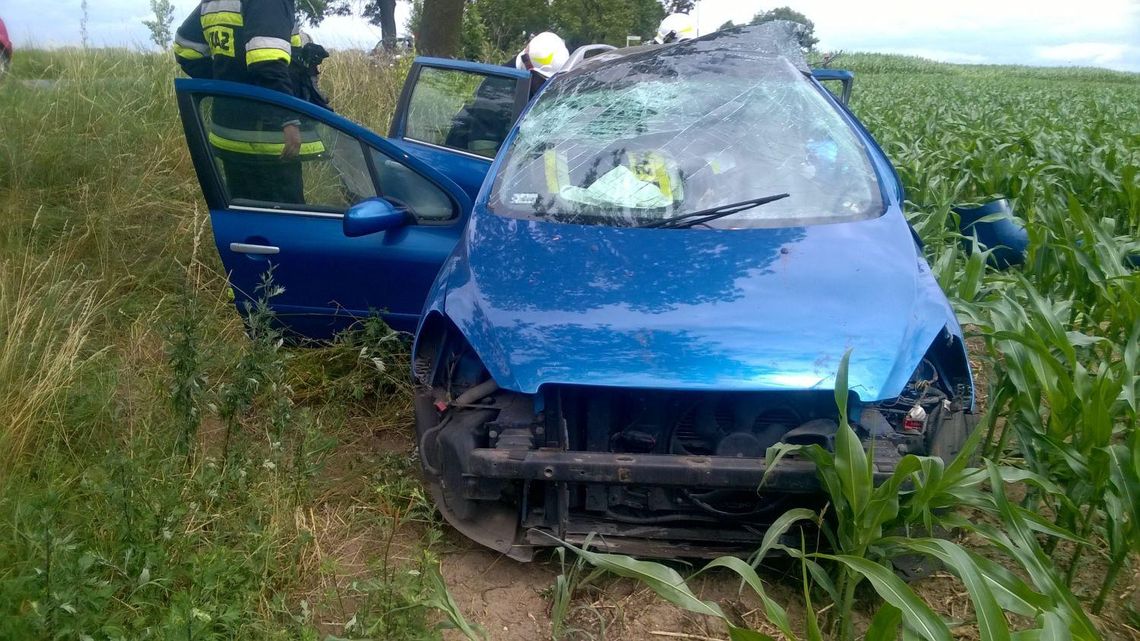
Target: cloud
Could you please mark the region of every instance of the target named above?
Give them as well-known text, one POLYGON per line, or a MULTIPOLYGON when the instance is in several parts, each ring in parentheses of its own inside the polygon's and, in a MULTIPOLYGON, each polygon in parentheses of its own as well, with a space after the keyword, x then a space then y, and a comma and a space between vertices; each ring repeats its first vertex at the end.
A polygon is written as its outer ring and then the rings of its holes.
MULTIPOLYGON (((813 19, 822 49, 900 53, 960 63, 1077 64, 1140 71, 1140 0, 964 0, 948 2, 915 2, 911 0, 779 0, 699 0, 694 13, 704 34, 730 19, 738 23, 747 22, 757 11, 784 3, 813 19)), ((80 0, 1 0, 3 17, 17 46, 63 46, 80 44, 80 0)), ((140 22, 149 12, 149 0, 89 0, 89 40, 96 46, 150 47, 148 31, 140 22)), ((331 17, 317 28, 308 29, 317 40, 333 47, 371 48, 379 39, 379 29, 359 17, 331 17)), ((177 24, 197 5, 196 0, 173 0, 177 24)), ((399 0, 397 23, 402 32, 410 2, 399 0)))
MULTIPOLYGON (((837 0, 780 0, 813 20, 822 50, 869 51, 915 55, 949 62, 974 63, 1056 64, 1079 60, 1075 57, 1052 58, 1038 54, 1073 43, 1096 43, 1121 47, 1140 43, 1140 0, 1085 0, 1079 3, 1066 0, 956 0, 952 2, 915 2, 911 0, 865 0, 857 3, 837 0)), ((773 5, 765 0, 700 0, 695 13, 702 33, 710 32, 729 19, 739 24, 747 22, 754 14, 773 5)), ((1140 56, 1134 47, 1117 56, 1107 55, 1079 58, 1082 63, 1127 70, 1140 70, 1140 56)))
POLYGON ((1036 49, 1036 55, 1042 59, 1070 64, 1090 65, 1108 67, 1120 67, 1130 60, 1135 61, 1140 55, 1140 48, 1120 43, 1090 42, 1072 42, 1056 46, 1040 47, 1036 49))

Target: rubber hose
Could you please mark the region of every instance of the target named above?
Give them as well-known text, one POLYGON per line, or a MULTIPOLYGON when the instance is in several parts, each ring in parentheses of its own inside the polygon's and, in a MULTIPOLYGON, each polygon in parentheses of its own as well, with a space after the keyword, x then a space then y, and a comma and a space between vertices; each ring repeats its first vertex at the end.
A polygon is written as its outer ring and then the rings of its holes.
POLYGON ((461 406, 466 405, 470 405, 496 392, 499 388, 498 384, 492 379, 489 379, 473 387, 464 392, 453 401, 451 405, 456 405, 461 406))
POLYGON ((440 476, 440 471, 429 460, 425 446, 430 437, 434 436, 450 422, 451 417, 450 415, 443 418, 438 425, 425 431, 419 442, 419 451, 422 464, 427 472, 435 476, 440 476))
MULTIPOLYGON (((482 399, 498 390, 499 386, 493 379, 489 379, 469 389, 454 400, 451 404, 457 406, 470 405, 482 399)), ((450 421, 452 415, 449 414, 436 426, 425 431, 419 442, 421 460, 426 471, 434 475, 439 476, 439 470, 432 464, 427 455, 426 445, 431 437, 435 437, 450 421)))

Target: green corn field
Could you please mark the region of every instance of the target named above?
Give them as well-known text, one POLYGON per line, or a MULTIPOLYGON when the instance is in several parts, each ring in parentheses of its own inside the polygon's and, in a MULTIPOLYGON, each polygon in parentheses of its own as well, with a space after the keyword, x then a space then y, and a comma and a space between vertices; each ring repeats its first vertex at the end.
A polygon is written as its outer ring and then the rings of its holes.
MULTIPOLYGON (((21 51, 0 87, 0 574, 0 639, 402 639, 469 638, 644 639, 650 629, 716 639, 1127 639, 1140 637, 1140 126, 1140 76, 1101 70, 952 65, 896 56, 847 53, 834 64, 857 72, 851 108, 878 140, 905 183, 909 217, 968 335, 983 421, 968 451, 954 461, 911 458, 889 483, 874 488, 862 449, 841 433, 836 452, 811 451, 831 498, 827 515, 793 509, 752 559, 720 559, 704 571, 589 552, 564 553, 516 575, 539 605, 495 612, 463 569, 476 556, 443 526, 414 475, 406 343, 373 321, 324 348, 291 350, 266 333, 249 339, 233 311, 176 113, 173 60, 134 51, 21 51), (1007 197, 1030 234, 1026 264, 1003 271, 989 266, 987 249, 960 234, 952 207, 1007 197), (935 560, 940 577, 904 583, 895 573, 899 558, 935 560), (673 617, 653 628, 662 609, 627 607, 637 590, 666 597, 673 617), (777 536, 812 531, 833 537, 829 551, 777 542, 777 536)), ((322 78, 338 112, 384 133, 406 69, 374 65, 360 53, 334 52, 322 78)))

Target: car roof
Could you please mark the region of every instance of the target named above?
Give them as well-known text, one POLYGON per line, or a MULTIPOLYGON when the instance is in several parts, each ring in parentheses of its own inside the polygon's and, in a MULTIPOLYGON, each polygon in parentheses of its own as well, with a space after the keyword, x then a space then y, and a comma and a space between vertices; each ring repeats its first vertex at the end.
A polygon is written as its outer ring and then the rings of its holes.
POLYGON ((679 57, 688 58, 695 55, 710 56, 727 53, 754 57, 759 61, 783 58, 805 75, 810 75, 811 71, 799 41, 799 33, 804 27, 798 23, 784 20, 776 20, 759 25, 738 27, 717 31, 699 38, 665 45, 649 44, 612 50, 588 58, 573 68, 560 73, 559 77, 573 77, 590 73, 608 64, 641 59, 650 60, 656 57, 679 57))

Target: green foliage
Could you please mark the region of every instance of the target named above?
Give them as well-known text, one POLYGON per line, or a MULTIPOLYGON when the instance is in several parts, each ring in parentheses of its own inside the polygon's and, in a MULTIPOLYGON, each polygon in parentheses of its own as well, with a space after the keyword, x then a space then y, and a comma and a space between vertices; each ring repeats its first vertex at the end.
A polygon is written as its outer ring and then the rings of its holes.
POLYGON ((658 0, 626 0, 622 2, 608 2, 604 0, 552 0, 550 5, 552 30, 563 37, 571 50, 579 46, 594 43, 605 43, 617 46, 624 46, 628 35, 638 35, 646 42, 655 35, 658 25, 666 14, 658 0))
POLYGON ((801 46, 805 51, 812 51, 819 38, 814 38, 814 23, 803 14, 788 7, 784 6, 756 13, 749 23, 751 25, 757 25, 776 20, 785 20, 797 23, 804 26, 797 35, 801 46))
MULTIPOLYGON (((441 528, 403 455, 375 456, 359 443, 378 430, 404 430, 410 419, 406 389, 406 344, 374 320, 319 351, 299 351, 269 340, 251 342, 233 313, 177 118, 169 56, 112 50, 27 51, 16 57, 0 113, 8 135, 0 137, 0 332, 0 444, 6 460, 0 491, 0 638, 318 638, 322 635, 431 638, 440 618, 463 630, 455 603, 441 593, 432 552, 441 528), (389 545, 349 581, 337 560, 317 558, 324 532, 308 515, 331 505, 351 532, 365 530, 389 545), (375 471, 347 490, 338 459, 375 471), (421 549, 393 555, 396 530, 416 535, 421 549), (227 423, 236 448, 221 457, 227 423)), ((804 577, 804 611, 761 597, 761 612, 786 638, 820 638, 814 613, 833 612, 855 582, 854 610, 870 617, 869 639, 906 637, 919 616, 873 598, 880 589, 863 573, 886 567, 897 556, 917 554, 940 560, 963 585, 976 612, 968 622, 993 639, 1003 637, 993 604, 1045 638, 1089 638, 1091 625, 1080 609, 1103 609, 1104 620, 1130 621, 1118 595, 1136 570, 1140 441, 1136 414, 1140 364, 1140 276, 1123 265, 1140 232, 1140 79, 1104 70, 966 67, 897 56, 846 53, 841 62, 859 74, 853 107, 892 158, 906 187, 909 216, 925 242, 927 257, 973 338, 980 403, 987 410, 977 440, 995 470, 973 470, 962 461, 919 460, 893 498, 861 480, 864 467, 847 440, 842 461, 820 458, 836 489, 828 513, 790 512, 766 536, 756 561, 772 553, 791 555, 804 577), (1031 233, 1028 265, 996 274, 958 233, 950 206, 1008 196, 1031 233), (939 526, 972 529, 986 550, 927 537, 939 526), (829 532, 837 543, 830 559, 806 549, 816 531, 829 532), (981 510, 982 518, 962 519, 958 508, 981 510)), ((376 67, 362 54, 338 51, 323 67, 323 82, 340 114, 384 132, 408 67, 376 67)), ((709 610, 666 573, 608 558, 613 567, 667 579, 654 585, 700 612, 709 610)), ((726 559, 708 570, 739 575, 755 594, 767 587, 753 565, 726 559)), ((504 61, 537 25, 503 33, 504 61)), ((486 25, 505 23, 493 16, 491 0, 478 0, 486 25)), ((756 639, 760 633, 736 627, 734 639, 756 639)))
MULTIPOLYGON (((571 616, 590 608, 573 605, 573 600, 586 590, 593 587, 593 583, 604 571, 596 569, 586 572, 586 561, 580 556, 576 556, 573 561, 568 563, 566 559, 566 549, 560 547, 554 551, 562 571, 555 577, 555 581, 550 591, 551 607, 550 617, 551 621, 551 637, 553 641, 560 641, 564 639, 577 638, 575 635, 587 633, 572 626, 571 616)), ((605 623, 599 618, 604 639, 605 623)))
POLYGON ((696 4, 696 0, 662 0, 662 4, 664 5, 665 12, 669 14, 676 13, 691 13, 694 9, 696 4))
MULTIPOLYGON (((370 458, 352 424, 406 426, 406 342, 374 319, 323 350, 328 369, 280 342, 266 310, 255 313, 247 335, 233 311, 177 118, 170 56, 110 50, 27 51, 17 57, 0 115, 12 134, 0 139, 0 209, 7 222, 0 235, 0 448, 6 458, 0 485, 0 639, 318 639, 330 633, 360 638, 371 628, 392 639, 436 639, 439 619, 464 625, 435 575, 439 525, 405 455, 370 458), (333 537, 366 530, 381 541, 410 537, 423 547, 406 556, 392 545, 346 578, 338 561, 321 554, 333 537), (336 456, 380 472, 348 475, 331 463, 336 456), (343 533, 320 521, 324 510, 332 510, 343 533), (343 629, 354 617, 360 628, 343 629)), ((337 55, 324 76, 344 113, 384 130, 405 70, 376 70, 361 56, 337 55)))
MULTIPOLYGON (((830 600, 831 636, 845 640, 855 639, 856 589, 865 581, 885 603, 875 615, 865 638, 894 639, 901 628, 910 636, 935 641, 952 639, 948 623, 895 574, 892 560, 909 553, 927 556, 944 564, 964 585, 973 605, 979 638, 988 641, 1007 641, 1012 638, 1006 611, 1031 618, 1045 635, 1064 631, 1076 639, 1097 639, 1097 633, 1079 603, 1048 562, 1036 539, 1038 532, 1073 539, 1068 533, 1045 525, 1005 499, 1004 484, 1011 479, 1035 484, 1039 489, 1060 494, 1058 489, 1027 472, 988 465, 988 475, 966 466, 980 440, 978 431, 954 461, 947 463, 938 458, 905 456, 888 478, 876 484, 873 447, 866 450, 847 420, 849 352, 842 360, 836 379, 835 398, 840 417, 834 453, 819 446, 776 446, 769 454, 769 471, 788 456, 803 456, 813 461, 830 506, 820 513, 800 507, 789 511, 772 523, 750 564, 734 557, 720 557, 699 572, 720 568, 735 572, 763 603, 764 617, 789 640, 799 639, 784 608, 769 597, 755 569, 772 550, 784 553, 801 562, 806 609, 804 623, 808 640, 823 638, 812 609, 812 585, 830 600), (919 535, 941 525, 970 529, 1007 554, 1006 563, 1016 564, 1032 578, 1036 591, 1006 568, 951 541, 919 535), (947 508, 968 505, 1005 521, 1009 533, 984 522, 973 524, 947 508), (804 527, 821 528, 832 552, 807 551, 804 545, 804 527), (779 541, 796 527, 802 544, 797 549, 779 541), (991 496, 979 487, 987 477, 994 491, 991 496)), ((690 611, 723 619, 732 639, 770 638, 755 631, 741 628, 714 603, 696 598, 679 573, 664 565, 570 547, 594 566, 642 582, 668 601, 690 611)))
POLYGON ((1135 566, 1137 555, 1137 486, 1140 476, 1128 462, 1139 422, 1136 400, 1140 385, 1140 273, 1126 266, 1140 230, 1140 155, 1135 144, 1140 82, 1136 75, 1096 70, 1055 70, 966 67, 879 55, 853 54, 842 61, 860 74, 853 105, 895 164, 906 187, 911 220, 924 240, 933 269, 984 349, 986 390, 992 416, 983 450, 989 458, 1024 467, 1065 492, 1031 491, 1022 503, 1033 513, 1048 515, 1055 527, 1075 533, 1075 541, 1053 540, 1045 547, 1062 571, 1061 582, 1069 587, 1090 558, 1107 566, 1089 607, 1098 612, 1126 566, 1135 566), (1003 273, 988 271, 981 255, 968 256, 949 207, 1007 196, 1026 221, 1030 242, 1026 267, 1003 273), (906 82, 911 93, 887 99, 880 91, 906 82))
MULTIPOLYGON (((646 41, 652 37, 667 11, 658 0, 623 0, 619 2, 604 2, 600 0, 470 0, 465 4, 462 27, 462 42, 460 56, 467 59, 500 63, 509 61, 524 47, 531 36, 544 31, 553 31, 565 40, 570 50, 586 44, 605 43, 624 46, 628 35, 639 35, 646 41)), ((417 0, 413 5, 407 28, 418 33, 422 19, 422 2, 417 0)))
POLYGON ((174 17, 174 7, 169 0, 151 0, 150 7, 153 15, 152 19, 141 21, 149 29, 151 41, 160 49, 165 49, 170 46, 173 37, 172 28, 174 17))
POLYGON ((514 55, 524 47, 530 35, 551 29, 551 11, 549 3, 544 0, 475 0, 468 5, 468 11, 474 10, 478 13, 484 26, 491 51, 496 52, 501 63, 512 59, 514 55))
POLYGON ((354 8, 354 3, 349 0, 296 0, 295 8, 300 20, 314 26, 319 24, 325 17, 336 15, 350 15, 354 8))
POLYGON ((468 60, 487 62, 493 62, 495 54, 490 41, 489 30, 481 13, 478 3, 470 3, 465 6, 464 11, 461 38, 461 58, 468 60))

